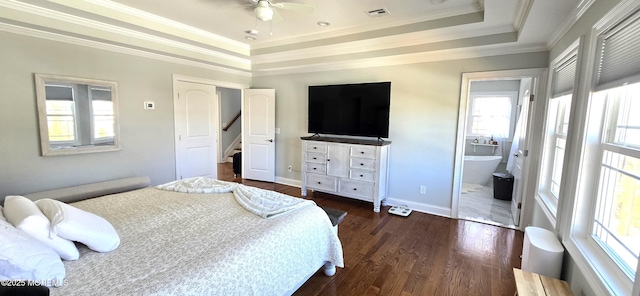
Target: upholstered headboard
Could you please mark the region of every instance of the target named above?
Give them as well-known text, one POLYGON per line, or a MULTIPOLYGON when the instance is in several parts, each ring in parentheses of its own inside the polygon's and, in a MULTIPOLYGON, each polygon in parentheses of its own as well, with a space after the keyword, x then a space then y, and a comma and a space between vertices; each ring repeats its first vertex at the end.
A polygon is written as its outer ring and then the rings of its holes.
POLYGON ((148 187, 150 183, 150 179, 147 177, 131 177, 127 178, 119 179, 114 180, 71 187, 56 189, 23 195, 26 197, 34 201, 39 199, 50 198, 69 203, 91 198, 143 188, 148 187))

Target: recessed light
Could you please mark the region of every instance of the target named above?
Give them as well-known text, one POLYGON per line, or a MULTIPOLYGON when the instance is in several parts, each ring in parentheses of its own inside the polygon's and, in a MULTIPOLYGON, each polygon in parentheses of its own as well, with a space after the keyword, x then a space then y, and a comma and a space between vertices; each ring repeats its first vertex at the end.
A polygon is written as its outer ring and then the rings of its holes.
POLYGON ((250 30, 246 30, 245 33, 252 35, 258 35, 259 31, 256 29, 252 29, 250 30))
POLYGON ((256 40, 256 38, 251 36, 245 36, 244 38, 248 40, 252 41, 256 40))
POLYGON ((330 24, 329 22, 321 21, 317 22, 317 25, 323 27, 329 26, 330 24))

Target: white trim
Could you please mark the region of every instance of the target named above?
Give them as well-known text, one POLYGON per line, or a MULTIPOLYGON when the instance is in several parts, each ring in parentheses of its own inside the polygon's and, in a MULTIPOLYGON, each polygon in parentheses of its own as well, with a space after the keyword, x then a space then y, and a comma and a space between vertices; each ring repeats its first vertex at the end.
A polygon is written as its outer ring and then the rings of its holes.
POLYGON ((401 206, 405 205, 411 209, 415 211, 444 217, 451 218, 452 211, 448 208, 438 206, 434 206, 429 204, 412 201, 403 200, 389 197, 383 200, 383 206, 401 206))
POLYGON ((236 51, 248 56, 249 46, 250 45, 203 30, 193 27, 156 15, 134 8, 111 1, 97 0, 85 0, 85 2, 91 3, 100 6, 145 20, 155 23, 174 28, 183 31, 208 39, 223 43, 227 43, 231 46, 240 48, 247 52, 236 51))
POLYGON ((60 42, 114 52, 136 56, 178 64, 183 65, 196 67, 211 70, 248 77, 252 76, 249 71, 234 69, 175 57, 121 46, 75 37, 44 31, 3 23, 0 22, 0 31, 3 31, 16 34, 37 38, 60 42))
POLYGON ((516 14, 514 23, 513 25, 517 32, 520 34, 528 17, 530 12, 533 5, 533 1, 531 0, 522 0, 519 5, 518 10, 516 14))
MULTIPOLYGON (((244 65, 246 69, 250 69, 251 63, 249 59, 232 55, 209 49, 184 43, 129 29, 68 14, 28 4, 15 1, 0 0, 0 6, 45 18, 49 21, 53 20, 59 22, 75 27, 80 27, 93 29, 124 37, 128 40, 135 40, 158 44, 205 55, 211 57, 244 65)), ((103 36, 102 39, 110 38, 103 36)), ((52 27, 59 29, 56 25, 52 27)))
POLYGON ((216 87, 217 105, 217 122, 216 126, 217 126, 216 134, 217 156, 216 154, 217 163, 224 163, 224 155, 222 151, 222 134, 223 130, 222 121, 222 110, 221 112, 222 104, 222 94, 220 89, 216 87))
POLYGON ((585 61, 585 65, 579 67, 581 75, 578 88, 578 96, 579 100, 575 100, 577 106, 571 110, 581 117, 570 123, 571 142, 577 143, 569 152, 570 157, 567 161, 574 164, 567 170, 571 184, 566 196, 571 197, 562 202, 560 226, 563 242, 569 253, 585 278, 587 284, 597 295, 616 294, 628 294, 638 290, 639 283, 632 284, 618 267, 611 267, 612 261, 600 254, 604 253, 595 243, 591 237, 591 231, 594 214, 593 199, 597 195, 593 192, 597 185, 593 181, 600 170, 591 167, 598 164, 600 160, 592 159, 594 153, 587 149, 590 145, 598 144, 601 130, 596 127, 601 125, 601 119, 591 113, 599 109, 600 102, 593 99, 592 92, 595 86, 595 79, 597 71, 598 36, 607 29, 621 22, 640 7, 640 0, 623 0, 596 22, 590 33, 590 43, 586 45, 586 56, 578 60, 585 61), (584 200, 585 196, 592 198, 584 200))
POLYGON ((250 85, 238 83, 214 80, 203 78, 194 77, 190 76, 177 74, 173 74, 174 81, 177 80, 192 82, 204 84, 210 84, 219 87, 238 89, 245 89, 250 87, 250 85))
POLYGON ((499 45, 494 45, 438 51, 433 51, 403 55, 399 55, 356 60, 331 62, 312 64, 289 65, 280 67, 275 67, 263 70, 252 70, 253 77, 302 73, 309 73, 327 71, 368 68, 401 65, 440 61, 467 59, 496 56, 527 53, 544 52, 548 51, 546 45, 514 46, 501 44, 499 45))
POLYGON ((547 42, 548 48, 553 48, 561 39, 575 24, 582 16, 592 5, 597 0, 581 0, 577 7, 570 13, 562 24, 552 35, 547 42))
POLYGON ((382 22, 378 23, 373 23, 366 26, 357 26, 334 31, 324 34, 313 34, 291 38, 276 40, 271 40, 251 45, 251 49, 262 49, 277 46, 284 46, 304 42, 315 41, 355 34, 372 32, 372 31, 413 24, 427 21, 442 20, 446 21, 447 18, 484 11, 484 10, 478 3, 461 7, 460 6, 446 9, 441 9, 427 15, 414 18, 407 18, 382 22))
POLYGON ((274 184, 275 183, 286 185, 294 187, 301 188, 302 186, 302 181, 293 179, 281 177, 276 176, 274 184))
MULTIPOLYGON (((545 77, 546 69, 540 68, 533 69, 528 69, 463 73, 459 103, 458 122, 458 127, 456 135, 456 147, 454 159, 454 175, 452 188, 451 209, 452 218, 458 218, 459 199, 462 185, 462 174, 463 158, 465 153, 467 116, 471 81, 528 78, 535 78, 537 82, 531 86, 532 94, 537 95, 541 93, 545 86, 545 77)), ((537 168, 532 164, 535 164, 536 147, 531 144, 529 148, 530 152, 525 163, 526 170, 522 173, 523 179, 523 193, 522 208, 520 218, 517 229, 521 229, 530 224, 534 204, 535 182, 530 180, 537 175, 537 168)), ((540 100, 539 98, 529 106, 533 109, 528 122, 530 143, 534 143, 538 142, 533 132, 537 130, 535 127, 537 123, 535 120, 537 110, 535 102, 540 100)))

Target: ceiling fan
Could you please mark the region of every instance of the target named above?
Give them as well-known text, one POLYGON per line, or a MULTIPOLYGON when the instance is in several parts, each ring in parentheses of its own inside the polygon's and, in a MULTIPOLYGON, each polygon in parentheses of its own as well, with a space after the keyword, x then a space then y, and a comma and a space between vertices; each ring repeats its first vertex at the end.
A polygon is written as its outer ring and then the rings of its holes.
POLYGON ((251 0, 253 3, 247 5, 255 6, 253 11, 257 19, 265 22, 270 21, 278 21, 283 20, 281 16, 275 8, 286 10, 294 11, 307 12, 311 13, 315 11, 315 6, 306 4, 293 3, 289 2, 279 2, 275 3, 270 0, 251 0))

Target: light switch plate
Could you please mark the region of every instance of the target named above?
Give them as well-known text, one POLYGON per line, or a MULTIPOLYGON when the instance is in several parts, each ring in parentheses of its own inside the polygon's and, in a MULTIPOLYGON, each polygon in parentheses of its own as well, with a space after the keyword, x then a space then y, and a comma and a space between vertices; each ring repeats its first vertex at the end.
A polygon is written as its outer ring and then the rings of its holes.
POLYGON ((155 108, 155 103, 152 101, 145 101, 144 104, 144 109, 150 110, 154 110, 155 108))

